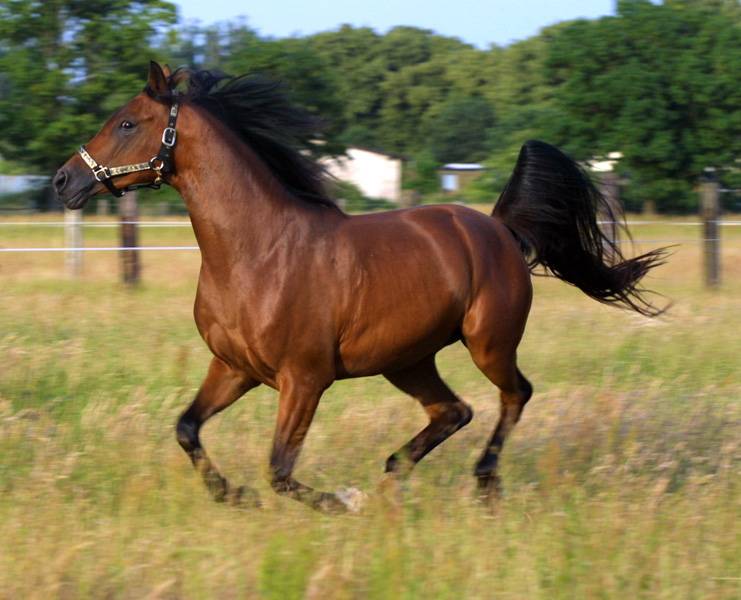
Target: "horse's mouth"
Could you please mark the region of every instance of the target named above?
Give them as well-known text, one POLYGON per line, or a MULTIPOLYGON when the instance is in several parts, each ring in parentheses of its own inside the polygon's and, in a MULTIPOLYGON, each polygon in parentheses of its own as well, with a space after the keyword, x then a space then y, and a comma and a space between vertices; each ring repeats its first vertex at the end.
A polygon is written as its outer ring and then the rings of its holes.
POLYGON ((85 186, 69 198, 62 201, 68 209, 75 210, 83 207, 92 194, 90 193, 96 182, 93 182, 85 186))

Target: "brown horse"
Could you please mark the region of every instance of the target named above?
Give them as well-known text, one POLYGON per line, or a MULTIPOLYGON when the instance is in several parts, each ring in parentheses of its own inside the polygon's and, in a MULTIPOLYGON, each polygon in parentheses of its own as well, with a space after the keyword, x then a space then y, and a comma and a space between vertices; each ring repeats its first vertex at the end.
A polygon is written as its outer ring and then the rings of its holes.
POLYGON ((279 390, 279 406, 270 464, 273 490, 325 511, 347 509, 347 494, 321 493, 293 479, 292 472, 322 394, 336 379, 382 374, 394 385, 419 401, 429 417, 429 424, 386 461, 386 473, 403 475, 425 455, 471 420, 473 411, 450 390, 436 370, 435 355, 441 348, 460 340, 466 345, 475 364, 501 392, 501 417, 475 468, 482 498, 492 497, 498 488, 497 461, 504 442, 533 392, 530 384, 517 368, 516 353, 531 305, 531 271, 537 264, 601 302, 620 304, 650 316, 660 312, 643 299, 637 282, 662 259, 661 250, 627 259, 598 225, 597 214, 615 217, 579 166, 558 150, 542 142, 525 143, 512 176, 490 217, 462 206, 432 206, 358 216, 345 215, 322 190, 322 171, 300 146, 316 132, 308 115, 289 104, 275 85, 249 77, 233 78, 205 71, 170 70, 152 62, 146 88, 112 116, 97 135, 58 171, 53 184, 68 208, 80 208, 92 195, 166 182, 184 197, 203 257, 194 312, 198 330, 214 355, 200 391, 177 423, 177 437, 217 501, 256 501, 253 490, 233 487, 216 470, 198 439, 202 424, 261 382, 279 390))

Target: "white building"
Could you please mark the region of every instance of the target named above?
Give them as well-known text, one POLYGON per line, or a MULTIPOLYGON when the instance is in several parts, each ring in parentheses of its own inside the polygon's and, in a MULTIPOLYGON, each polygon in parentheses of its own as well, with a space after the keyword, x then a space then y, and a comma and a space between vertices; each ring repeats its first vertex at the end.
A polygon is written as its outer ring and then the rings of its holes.
POLYGON ((50 182, 50 176, 26 175, 0 175, 0 195, 20 193, 29 191, 40 188, 45 184, 50 182))
POLYGON ((595 158, 587 162, 587 166, 592 172, 599 173, 604 173, 613 172, 617 163, 623 158, 623 154, 620 152, 610 152, 605 159, 599 159, 595 158))
POLYGON ((327 158, 322 160, 330 174, 340 180, 350 182, 359 188, 365 196, 372 198, 380 198, 399 203, 401 199, 402 160, 398 156, 356 147, 349 147, 346 156, 327 158))
POLYGON ((442 166, 438 171, 440 178, 440 184, 443 192, 450 193, 458 192, 469 183, 475 179, 484 172, 485 168, 483 165, 476 163, 450 163, 442 166))

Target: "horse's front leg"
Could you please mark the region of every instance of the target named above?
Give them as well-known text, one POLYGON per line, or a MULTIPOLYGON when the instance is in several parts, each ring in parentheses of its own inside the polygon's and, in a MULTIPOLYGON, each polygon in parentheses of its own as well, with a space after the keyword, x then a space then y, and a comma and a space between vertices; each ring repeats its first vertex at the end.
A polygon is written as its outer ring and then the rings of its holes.
POLYGON ((270 461, 271 475, 271 484, 276 493, 290 497, 322 512, 333 513, 358 512, 363 496, 359 490, 351 489, 335 493, 321 492, 299 482, 291 476, 303 443, 312 421, 321 396, 327 385, 320 384, 310 377, 289 376, 281 377, 278 416, 270 461))
POLYGON ((200 429, 207 419, 229 406, 249 390, 257 386, 259 382, 240 372, 234 370, 218 358, 213 358, 206 377, 194 400, 186 411, 180 417, 177 424, 177 439, 181 446, 188 454, 195 468, 201 475, 208 489, 216 501, 237 504, 259 504, 257 492, 247 487, 233 488, 219 472, 207 455, 200 441, 199 433, 200 429))

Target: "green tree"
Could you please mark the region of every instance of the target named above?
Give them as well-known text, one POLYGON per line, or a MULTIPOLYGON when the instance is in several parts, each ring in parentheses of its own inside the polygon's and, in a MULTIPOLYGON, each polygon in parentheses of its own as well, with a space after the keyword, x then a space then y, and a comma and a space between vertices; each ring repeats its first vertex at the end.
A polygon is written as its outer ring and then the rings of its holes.
POLYGON ((480 95, 485 80, 483 66, 484 53, 456 39, 437 35, 430 31, 411 27, 397 27, 382 36, 367 28, 355 28, 345 25, 335 31, 320 33, 309 38, 332 72, 342 103, 342 140, 349 144, 358 144, 413 155, 426 148, 429 131, 426 126, 439 116, 449 97, 454 94, 461 96, 480 95))
POLYGON ((534 138, 548 140, 546 123, 551 119, 558 119, 558 115, 552 107, 552 88, 547 81, 544 66, 550 44, 563 25, 556 25, 545 29, 536 36, 504 48, 494 47, 485 53, 483 65, 485 84, 481 92, 493 108, 495 118, 493 124, 486 132, 487 157, 484 162, 488 170, 464 191, 467 198, 478 201, 491 201, 503 188, 511 173, 521 147, 526 140, 534 138))
POLYGON ((381 145, 378 133, 379 116, 384 100, 382 86, 387 70, 387 64, 380 47, 381 37, 370 28, 356 28, 344 24, 338 30, 320 33, 308 38, 309 43, 323 59, 328 68, 333 72, 337 94, 342 104, 341 127, 343 131, 342 139, 345 143, 379 147, 381 145))
POLYGON ((50 172, 62 163, 79 143, 89 138, 112 111, 142 87, 148 63, 153 54, 152 45, 160 26, 175 22, 176 14, 173 3, 156 0, 124 1, 15 0, 0 3, 0 128, 3 132, 0 142, 0 154, 9 159, 20 161, 41 172, 50 172))
POLYGON ((448 100, 453 97, 478 94, 485 83, 484 74, 479 71, 475 76, 471 76, 471 67, 480 65, 478 51, 456 39, 435 35, 428 31, 399 28, 388 33, 382 47, 394 50, 388 58, 389 67, 382 85, 383 101, 379 116, 379 135, 385 147, 397 152, 416 153, 428 146, 429 127, 442 113, 448 100), (406 53, 400 52, 400 46, 406 40, 411 47, 406 53), (402 63, 398 56, 404 56, 409 59, 406 65, 402 63), (425 45, 421 43, 422 36, 428 41, 425 45))
POLYGON ((273 80, 283 83, 290 98, 316 116, 323 126, 317 133, 323 135, 330 144, 323 147, 324 151, 334 152, 342 148, 337 142, 338 136, 344 125, 341 97, 336 82, 335 73, 325 59, 306 38, 260 39, 255 32, 245 27, 230 30, 226 45, 225 57, 218 66, 233 74, 249 73, 261 75, 273 80))
POLYGON ((448 99, 440 108, 438 114, 428 118, 424 128, 428 131, 428 144, 432 154, 439 163, 454 162, 467 162, 483 160, 487 153, 487 133, 494 123, 494 115, 491 106, 485 99, 475 96, 455 96, 448 99))
POLYGON ((562 116, 548 124, 551 137, 581 159, 615 150, 625 154, 620 167, 628 175, 643 198, 655 202, 660 210, 694 210, 697 196, 690 191, 706 166, 729 167, 741 152, 741 30, 738 18, 740 8, 732 9, 730 3, 709 0, 694 2, 675 0, 657 6, 646 0, 622 0, 618 5, 618 16, 575 23, 563 30, 550 46, 546 68, 556 107, 562 116))

